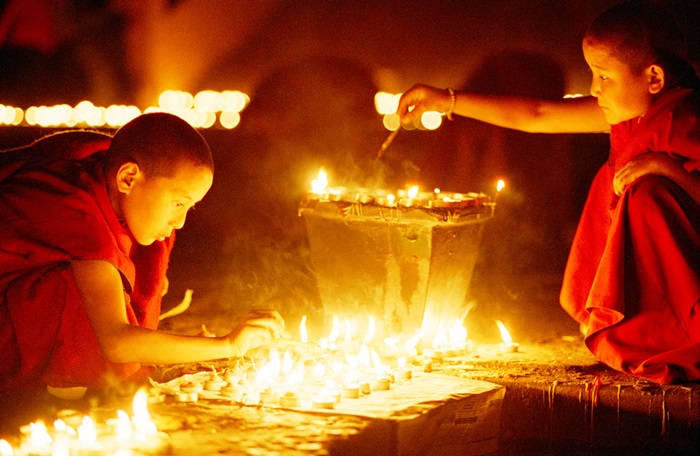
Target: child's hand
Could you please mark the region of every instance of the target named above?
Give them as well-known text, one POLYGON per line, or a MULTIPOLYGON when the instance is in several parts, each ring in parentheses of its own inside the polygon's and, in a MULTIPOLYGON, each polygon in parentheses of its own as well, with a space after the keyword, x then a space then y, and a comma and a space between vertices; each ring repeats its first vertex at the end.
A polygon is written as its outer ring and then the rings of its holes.
POLYGON ((285 323, 283 318, 277 311, 271 310, 254 310, 249 312, 240 320, 236 326, 227 336, 233 349, 233 356, 242 356, 249 350, 257 347, 272 339, 286 338, 290 337, 285 328, 285 323))
POLYGON ((684 170, 680 161, 665 153, 648 153, 634 158, 621 168, 615 175, 613 181, 614 190, 617 195, 621 195, 627 187, 642 176, 652 174, 671 178, 679 172, 684 170))
POLYGON ((401 119, 402 123, 407 124, 413 123, 415 119, 419 119, 423 112, 430 111, 446 112, 450 109, 451 99, 449 91, 445 89, 440 89, 420 84, 415 85, 401 96, 397 110, 397 113, 401 119))

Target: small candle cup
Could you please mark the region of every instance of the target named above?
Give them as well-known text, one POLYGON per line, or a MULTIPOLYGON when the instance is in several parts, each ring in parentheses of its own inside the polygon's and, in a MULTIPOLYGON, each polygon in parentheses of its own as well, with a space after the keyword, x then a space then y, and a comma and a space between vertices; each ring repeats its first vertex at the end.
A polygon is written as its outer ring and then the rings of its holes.
POLYGON ((299 397, 294 391, 289 391, 280 397, 279 402, 282 407, 297 407, 299 402, 299 397))
POLYGON ((385 376, 376 378, 370 382, 370 389, 373 391, 380 391, 389 390, 391 382, 389 378, 385 376))
POLYGON ((219 380, 215 379, 207 381, 203 385, 203 389, 207 391, 218 392, 225 386, 227 385, 227 382, 223 380, 219 379, 219 380))
POLYGON ((313 399, 312 404, 313 408, 322 409, 333 409, 336 403, 336 399, 334 397, 326 396, 318 396, 313 399))
POLYGON ((346 398, 359 398, 360 392, 360 386, 357 384, 352 384, 350 385, 346 385, 341 387, 340 391, 341 395, 341 397, 346 398))
POLYGON ((396 377, 400 380, 407 380, 412 378, 412 370, 407 368, 400 368, 396 373, 396 377))
POLYGON ((176 397, 177 402, 197 402, 199 397, 198 393, 194 392, 179 392, 176 397))
POLYGON ((279 396, 278 392, 273 389, 269 387, 260 392, 260 402, 269 404, 278 403, 279 401, 279 396))
POLYGON ((519 351, 519 343, 512 342, 510 343, 501 343, 499 347, 501 352, 504 353, 515 353, 519 351))
POLYGON ((360 393, 366 395, 370 394, 371 392, 370 382, 361 382, 359 385, 360 393))
POLYGON ((423 373, 424 372, 428 372, 428 373, 433 371, 433 363, 431 358, 425 358, 422 362, 423 373))

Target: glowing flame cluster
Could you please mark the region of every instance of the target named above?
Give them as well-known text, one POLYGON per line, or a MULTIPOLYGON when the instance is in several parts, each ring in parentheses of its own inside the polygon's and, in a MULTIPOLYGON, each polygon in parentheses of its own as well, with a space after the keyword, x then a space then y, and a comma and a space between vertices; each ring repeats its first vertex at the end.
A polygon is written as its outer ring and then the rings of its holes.
POLYGON ((5 440, 0 440, 0 456, 9 456, 15 454, 49 454, 53 456, 67 456, 71 454, 100 454, 104 451, 117 451, 113 454, 130 454, 131 448, 135 446, 140 446, 157 436, 158 432, 155 424, 152 420, 147 408, 147 392, 143 388, 135 394, 133 401, 133 415, 130 419, 127 413, 121 410, 117 410, 117 418, 107 422, 107 426, 100 427, 90 416, 83 416, 77 426, 71 427, 62 419, 55 420, 50 431, 43 421, 36 421, 22 428, 23 437, 19 453, 15 453, 15 449, 5 440))
POLYGON ((215 126, 218 119, 219 126, 228 129, 235 128, 241 121, 241 113, 250 101, 248 95, 242 92, 233 90, 222 91, 204 90, 193 95, 186 91, 166 90, 160 94, 157 106, 150 106, 142 110, 136 106, 119 104, 107 106, 97 106, 89 100, 82 101, 76 105, 60 104, 49 106, 30 106, 25 110, 18 107, 0 105, 0 125, 24 125, 44 127, 107 127, 116 128, 125 124, 140 114, 150 112, 167 112, 179 116, 196 128, 209 128, 215 126))

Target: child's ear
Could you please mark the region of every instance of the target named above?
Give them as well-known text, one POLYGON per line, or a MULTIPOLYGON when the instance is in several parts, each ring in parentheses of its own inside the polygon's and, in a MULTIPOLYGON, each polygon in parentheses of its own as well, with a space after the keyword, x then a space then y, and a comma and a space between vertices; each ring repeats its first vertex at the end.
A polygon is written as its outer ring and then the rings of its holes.
POLYGON ((119 167, 116 174, 117 190, 121 193, 128 194, 133 187, 135 180, 140 177, 140 169, 137 163, 131 162, 126 162, 119 167))
POLYGON ((652 94, 657 94, 661 92, 665 85, 665 75, 664 71, 662 67, 654 64, 649 66, 645 71, 648 81, 649 92, 652 94))

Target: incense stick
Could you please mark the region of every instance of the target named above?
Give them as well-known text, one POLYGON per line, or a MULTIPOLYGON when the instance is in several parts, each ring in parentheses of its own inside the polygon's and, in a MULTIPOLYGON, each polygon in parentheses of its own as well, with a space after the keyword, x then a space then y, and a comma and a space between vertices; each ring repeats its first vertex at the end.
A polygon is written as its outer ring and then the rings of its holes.
POLYGON ((402 127, 398 127, 397 129, 391 132, 387 138, 382 144, 380 148, 377 153, 376 158, 377 160, 381 159, 386 150, 390 145, 398 133, 401 128, 402 127))

